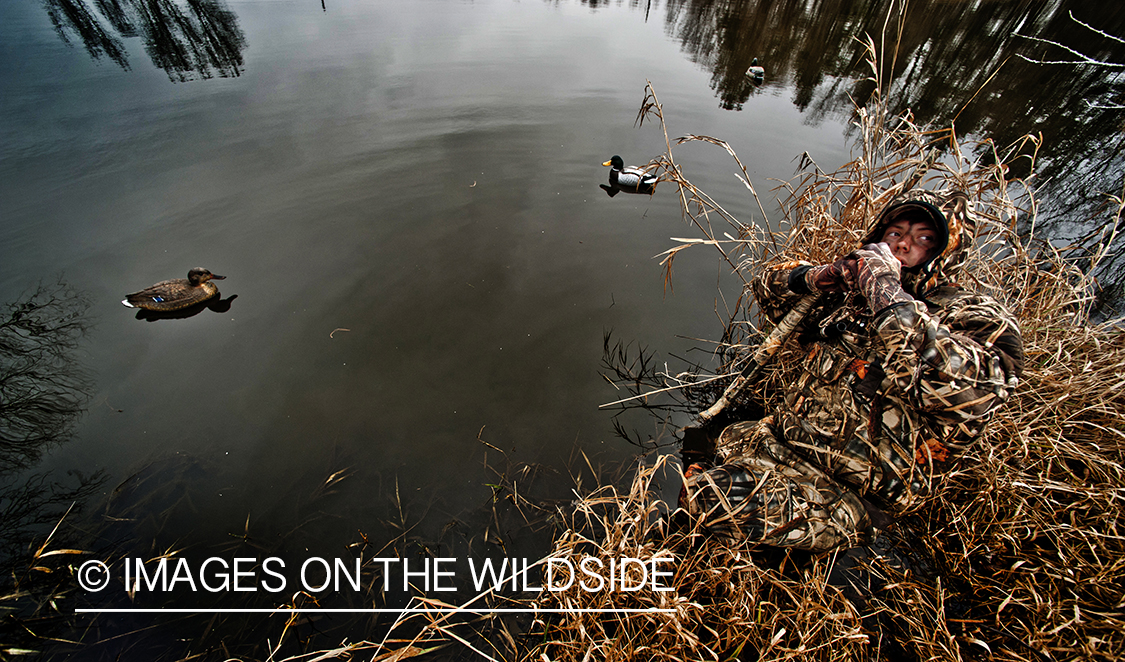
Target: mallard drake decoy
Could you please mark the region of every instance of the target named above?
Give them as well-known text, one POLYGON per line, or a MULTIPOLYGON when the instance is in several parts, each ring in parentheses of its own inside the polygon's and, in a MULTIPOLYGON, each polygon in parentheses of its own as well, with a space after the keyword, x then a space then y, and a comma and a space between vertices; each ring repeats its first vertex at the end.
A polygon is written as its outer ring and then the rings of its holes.
POLYGON ((207 301, 218 294, 218 287, 210 281, 225 279, 225 276, 214 275, 207 269, 197 267, 190 270, 186 279, 175 279, 163 281, 135 293, 127 295, 122 304, 129 307, 161 312, 174 311, 207 301))
POLYGON ((753 58, 751 65, 745 74, 754 78, 764 78, 764 67, 759 66, 757 58, 753 58))
POLYGON ((610 187, 602 186, 612 198, 618 190, 630 193, 652 194, 658 181, 657 176, 634 166, 625 167, 623 159, 615 154, 609 161, 604 162, 603 166, 612 167, 609 176, 610 187))

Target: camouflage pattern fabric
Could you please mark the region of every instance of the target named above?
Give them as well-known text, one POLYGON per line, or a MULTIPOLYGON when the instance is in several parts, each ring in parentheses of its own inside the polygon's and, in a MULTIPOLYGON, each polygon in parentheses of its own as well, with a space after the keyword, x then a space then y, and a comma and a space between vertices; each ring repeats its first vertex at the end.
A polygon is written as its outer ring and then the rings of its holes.
MULTIPOLYGON (((686 478, 683 506, 710 528, 728 537, 821 551, 864 539, 867 521, 854 507, 863 498, 897 515, 914 510, 939 488, 941 477, 960 453, 978 437, 993 413, 1016 386, 1023 365, 1022 340, 1013 316, 991 297, 962 290, 942 275, 944 265, 959 266, 971 241, 966 217, 951 221, 967 209, 962 195, 953 195, 943 210, 951 219, 949 246, 915 273, 903 268, 902 281, 915 294, 876 312, 859 289, 826 294, 806 321, 800 337, 807 352, 802 370, 780 410, 749 433, 744 423, 725 429, 719 441, 725 464, 686 478), (777 514, 792 513, 796 519, 785 522, 777 514), (923 283, 928 288, 921 297, 916 288, 923 283)), ((776 322, 803 294, 790 289, 790 272, 803 263, 786 263, 769 267, 751 284, 761 310, 776 322)))
POLYGON ((901 266, 886 243, 867 244, 853 253, 857 259, 857 287, 863 294, 871 311, 881 311, 891 305, 908 302, 913 299, 905 293, 901 284, 901 266))
POLYGON ((809 291, 834 292, 855 289, 857 285, 857 263, 850 255, 839 259, 831 264, 810 268, 803 276, 805 283, 804 289, 809 291))
POLYGON ((739 448, 739 454, 728 457, 724 465, 706 470, 699 464, 689 467, 681 500, 692 505, 689 510, 702 518, 704 530, 734 542, 746 541, 812 551, 828 550, 843 545, 851 546, 865 542, 869 525, 866 510, 859 499, 777 439, 773 429, 773 420, 768 418, 755 423, 737 423, 724 430, 723 448, 739 448))

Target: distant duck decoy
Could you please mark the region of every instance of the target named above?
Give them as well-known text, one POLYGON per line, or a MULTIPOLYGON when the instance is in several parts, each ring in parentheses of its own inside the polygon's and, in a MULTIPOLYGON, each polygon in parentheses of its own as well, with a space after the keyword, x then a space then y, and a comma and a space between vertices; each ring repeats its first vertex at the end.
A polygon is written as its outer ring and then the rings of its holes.
POLYGON ((611 198, 620 190, 629 193, 652 194, 658 181, 657 176, 634 166, 625 167, 623 159, 616 155, 601 165, 611 167, 609 175, 609 186, 601 186, 611 198))
POLYGON ((186 279, 173 279, 160 282, 135 293, 127 295, 122 304, 128 307, 160 312, 176 311, 204 302, 218 295, 218 288, 211 280, 225 280, 225 276, 214 275, 207 269, 197 267, 190 270, 186 279))
POLYGON ((747 70, 746 75, 755 78, 764 78, 764 68, 758 64, 758 58, 753 58, 751 65, 747 70))

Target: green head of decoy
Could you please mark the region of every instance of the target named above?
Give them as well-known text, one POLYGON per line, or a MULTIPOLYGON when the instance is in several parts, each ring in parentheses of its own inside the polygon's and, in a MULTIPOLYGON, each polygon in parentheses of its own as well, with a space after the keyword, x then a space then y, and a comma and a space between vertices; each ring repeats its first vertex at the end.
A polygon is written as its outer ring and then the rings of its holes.
POLYGON ((607 166, 619 171, 624 169, 624 162, 622 158, 618 155, 614 155, 610 160, 603 163, 602 166, 607 166))

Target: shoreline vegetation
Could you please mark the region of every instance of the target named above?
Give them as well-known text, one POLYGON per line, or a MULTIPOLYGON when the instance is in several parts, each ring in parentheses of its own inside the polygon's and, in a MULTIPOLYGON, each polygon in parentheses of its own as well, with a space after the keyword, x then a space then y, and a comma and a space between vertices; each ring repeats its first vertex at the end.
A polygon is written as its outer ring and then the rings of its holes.
MULTIPOLYGON (((690 181, 672 156, 673 147, 700 141, 726 150, 763 217, 766 213, 736 152, 722 139, 692 135, 669 141, 662 107, 649 83, 637 122, 659 121, 668 150, 645 166, 677 191, 684 219, 703 236, 683 239, 661 256, 670 288, 673 261, 682 250, 711 245, 744 285, 762 265, 779 260, 830 261, 862 237, 873 214, 922 169, 921 188, 968 191, 978 222, 977 244, 963 273, 1010 308, 1022 325, 1027 367, 1018 388, 923 510, 897 520, 866 547, 820 555, 728 544, 693 530, 670 531, 666 482, 681 470, 668 454, 641 458, 624 481, 605 481, 568 506, 558 506, 558 531, 547 559, 600 559, 599 569, 623 558, 638 559, 625 575, 637 586, 638 565, 660 562, 675 570, 671 578, 634 590, 590 591, 575 580, 568 588, 522 597, 483 593, 461 606, 523 607, 542 611, 517 634, 496 615, 476 621, 474 642, 455 632, 449 615, 431 616, 415 637, 344 646, 315 659, 344 658, 360 650, 376 649, 373 660, 388 661, 423 655, 440 643, 462 645, 471 658, 538 661, 637 660, 1117 660, 1125 656, 1125 334, 1113 322, 1090 324, 1095 282, 1088 275, 1107 254, 1112 232, 1090 253, 1046 243, 1035 235, 1036 200, 1030 183, 1007 178, 1013 159, 1033 159, 1041 138, 1032 135, 1009 147, 960 140, 953 129, 927 130, 913 124, 910 114, 891 115, 878 97, 856 114, 856 158, 836 171, 826 173, 806 153, 795 178, 778 187, 785 222, 776 230, 742 223, 690 181)), ((616 384, 634 395, 612 405, 643 408, 666 420, 709 407, 737 372, 736 364, 770 329, 741 298, 727 303, 719 294, 716 313, 727 315, 722 338, 714 344, 715 371, 694 367, 675 375, 607 340, 606 361, 616 384)), ((755 418, 780 401, 801 357, 790 347, 733 407, 732 420, 755 418)), ((873 82, 880 87, 877 45, 867 42, 873 82)), ((1113 197, 1115 219, 1125 210, 1125 199, 1113 197)), ((419 604, 454 606, 423 599, 419 604)))
MULTIPOLYGON (((1016 314, 1024 335, 1027 369, 1017 390, 922 511, 898 520, 869 547, 819 556, 724 545, 723 541, 664 530, 665 515, 676 505, 662 502, 654 480, 656 468, 641 466, 627 489, 602 488, 578 504, 568 529, 556 539, 552 556, 590 555, 675 558, 674 592, 588 594, 576 589, 552 594, 542 607, 671 608, 675 612, 613 617, 570 614, 543 625, 541 642, 526 659, 560 660, 699 659, 1118 660, 1125 654, 1125 335, 1114 323, 1089 324, 1094 282, 1075 264, 1098 265, 1114 238, 1109 235, 1093 255, 1077 255, 1038 239, 1034 232, 1036 202, 1030 185, 1007 179, 1009 160, 1039 146, 1035 136, 1002 150, 989 142, 965 143, 951 129, 932 131, 914 125, 909 114, 892 117, 877 96, 875 104, 857 111, 857 158, 833 173, 824 172, 805 154, 796 180, 780 186, 786 227, 776 233, 743 224, 688 180, 672 157, 672 147, 699 140, 727 150, 751 194, 758 200, 741 161, 726 142, 705 136, 683 137, 649 165, 677 187, 684 218, 706 238, 684 240, 663 255, 669 281, 675 255, 692 246, 713 245, 745 284, 767 262, 803 259, 818 264, 832 261, 841 247, 855 246, 876 212, 937 148, 939 156, 926 170, 921 187, 969 191, 979 224, 977 245, 964 272, 1016 314)), ((742 317, 743 300, 734 304, 716 354, 724 379, 712 381, 697 372, 635 376, 634 391, 676 399, 665 409, 699 411, 715 400, 737 369, 734 365, 769 329, 766 320, 742 317)), ((743 400, 745 419, 780 402, 800 357, 790 348, 743 400)), ((661 106, 650 84, 637 121, 655 117, 668 136, 661 106)), ((877 46, 868 42, 869 60, 878 87, 877 46)), ((1117 197, 1115 217, 1125 209, 1125 201, 1117 197)))

